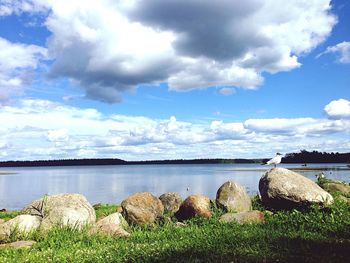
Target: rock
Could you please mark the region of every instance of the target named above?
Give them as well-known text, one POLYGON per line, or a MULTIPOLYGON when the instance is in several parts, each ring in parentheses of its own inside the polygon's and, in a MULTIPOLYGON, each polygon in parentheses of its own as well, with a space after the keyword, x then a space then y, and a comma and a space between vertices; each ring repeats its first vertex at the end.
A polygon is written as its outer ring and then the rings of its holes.
POLYGON ((234 222, 234 221, 240 224, 255 223, 259 223, 264 221, 264 214, 260 211, 256 210, 251 211, 236 213, 227 213, 221 216, 219 220, 222 222, 234 222))
POLYGON ((333 192, 350 193, 350 186, 346 184, 342 183, 332 182, 328 182, 330 183, 323 183, 321 187, 328 192, 333 193, 333 192))
POLYGON ((122 216, 120 213, 114 213, 107 216, 100 220, 90 229, 90 233, 93 234, 97 234, 97 233, 106 235, 111 236, 127 237, 131 235, 123 228, 128 227, 128 223, 126 221, 122 216))
POLYGON ((210 200, 207 196, 201 195, 192 195, 185 199, 185 200, 181 205, 178 211, 177 211, 175 215, 178 220, 185 220, 198 216, 207 218, 211 217, 210 204, 210 200))
POLYGON ((77 194, 56 194, 58 195, 46 196, 40 199, 34 201, 23 209, 22 212, 26 214, 37 215, 43 218, 41 224, 40 229, 44 230, 48 230, 55 226, 69 226, 75 228, 80 228, 86 225, 95 223, 96 219, 95 210, 83 195, 77 194))
POLYGON ((18 241, 10 243, 5 244, 1 244, 0 247, 1 248, 31 248, 36 242, 34 241, 29 240, 25 241, 18 241))
POLYGON ((348 198, 344 196, 341 195, 337 198, 340 198, 338 199, 348 204, 350 204, 350 198, 348 198))
POLYGON ((19 215, 14 218, 7 221, 0 225, 0 240, 4 240, 8 239, 13 231, 15 231, 19 234, 25 234, 29 232, 37 230, 40 226, 41 220, 41 218, 37 216, 27 215, 19 215))
POLYGON ((5 220, 0 218, 0 224, 1 224, 5 222, 5 220))
POLYGON ((130 223, 133 224, 142 225, 152 223, 158 218, 162 216, 164 212, 164 208, 161 201, 150 193, 148 192, 140 192, 134 194, 130 196, 121 203, 123 217, 130 223))
POLYGON ((332 196, 311 180, 299 174, 284 168, 273 168, 263 175, 259 182, 259 190, 261 195, 262 203, 267 206, 274 208, 283 208, 288 209, 305 206, 315 203, 321 205, 329 205, 334 201, 332 196))
POLYGON ((164 207, 164 213, 173 214, 178 211, 178 210, 180 206, 183 201, 181 197, 178 193, 174 192, 167 192, 169 193, 162 194, 159 198, 161 201, 164 207))
POLYGON ((243 187, 237 183, 236 183, 232 181, 228 181, 223 184, 218 190, 216 196, 216 202, 218 206, 224 208, 226 211, 231 212, 241 212, 248 211, 252 210, 252 204, 251 199, 248 195, 243 187))

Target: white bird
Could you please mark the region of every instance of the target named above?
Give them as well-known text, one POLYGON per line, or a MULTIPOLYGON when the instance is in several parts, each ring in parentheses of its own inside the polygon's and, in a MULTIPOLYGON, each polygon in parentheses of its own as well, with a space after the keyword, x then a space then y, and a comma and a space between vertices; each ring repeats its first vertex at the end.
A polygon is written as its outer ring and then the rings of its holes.
POLYGON ((315 175, 317 179, 324 179, 325 178, 325 174, 322 172, 320 173, 315 175))
POLYGON ((282 158, 282 154, 278 153, 277 152, 275 157, 274 157, 266 163, 266 165, 270 165, 273 164, 275 168, 277 164, 281 163, 282 158))

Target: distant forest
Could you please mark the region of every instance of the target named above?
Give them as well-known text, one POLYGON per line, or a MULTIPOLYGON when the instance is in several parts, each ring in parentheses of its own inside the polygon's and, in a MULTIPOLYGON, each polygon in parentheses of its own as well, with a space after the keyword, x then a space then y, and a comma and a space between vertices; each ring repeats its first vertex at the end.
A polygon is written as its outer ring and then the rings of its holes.
MULTIPOLYGON (((127 161, 120 159, 112 158, 102 159, 73 159, 51 160, 21 161, 4 161, 0 162, 0 167, 24 167, 47 166, 71 166, 94 165, 139 165, 162 164, 209 164, 232 163, 263 163, 269 160, 265 158, 259 159, 224 159, 220 158, 216 159, 194 159, 162 160, 138 161, 127 161)), ((350 153, 330 153, 314 151, 310 152, 303 150, 298 153, 289 153, 282 159, 282 163, 350 163, 350 153)))
POLYGON ((283 163, 350 163, 350 153, 341 153, 335 152, 337 153, 330 152, 332 153, 314 151, 310 152, 309 152, 305 150, 301 150, 300 153, 289 153, 285 155, 285 156, 282 160, 283 163))

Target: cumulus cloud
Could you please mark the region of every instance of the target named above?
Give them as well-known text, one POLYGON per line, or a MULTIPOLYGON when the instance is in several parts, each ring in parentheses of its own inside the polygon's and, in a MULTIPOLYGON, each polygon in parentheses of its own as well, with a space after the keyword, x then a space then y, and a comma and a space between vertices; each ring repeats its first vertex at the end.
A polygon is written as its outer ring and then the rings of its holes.
POLYGON ((69 137, 68 134, 68 130, 66 129, 58 129, 54 130, 49 130, 47 136, 48 140, 54 142, 67 141, 69 137))
POLYGON ((54 78, 64 77, 72 80, 84 89, 88 98, 110 103, 119 102, 124 92, 131 91, 141 84, 156 84, 167 82, 170 90, 183 91, 213 87, 237 87, 255 89, 264 82, 263 72, 275 73, 294 69, 301 66, 298 57, 309 52, 328 37, 336 21, 335 16, 330 13, 330 0, 299 1, 249 0, 244 2, 237 0, 200 1, 196 0, 152 0, 146 1, 134 0, 68 1, 19 0, 12 3, 6 0, 0 7, 0 15, 23 12, 41 12, 40 10, 49 10, 45 25, 52 34, 48 41, 48 49, 51 56, 55 59, 50 76, 54 78))
POLYGON ((350 101, 345 99, 340 99, 338 100, 334 100, 327 104, 324 109, 329 118, 334 119, 350 119, 350 101))
POLYGON ((323 52, 318 55, 317 58, 325 54, 332 53, 338 54, 336 55, 338 56, 337 60, 340 64, 341 63, 345 64, 350 63, 350 42, 345 42, 345 41, 336 45, 327 47, 327 49, 323 52))
POLYGON ((12 106, 3 106, 0 115, 2 121, 0 147, 2 154, 1 159, 5 160, 14 159, 43 159, 91 157, 113 157, 131 160, 191 158, 236 157, 261 157, 262 151, 267 154, 273 153, 281 149, 285 152, 296 151, 300 149, 318 149, 327 142, 327 149, 335 150, 343 149, 350 132, 350 119, 325 119, 303 118, 269 119, 251 119, 241 122, 225 122, 221 120, 217 120, 210 122, 184 122, 171 115, 168 119, 154 119, 141 116, 132 116, 103 114, 97 110, 87 108, 83 109, 45 100, 25 99, 12 106))
POLYGON ((46 49, 35 45, 28 45, 17 43, 12 43, 5 39, 0 37, 0 103, 7 100, 10 96, 19 94, 24 86, 29 84, 32 77, 32 72, 39 66, 40 60, 46 58, 46 49))

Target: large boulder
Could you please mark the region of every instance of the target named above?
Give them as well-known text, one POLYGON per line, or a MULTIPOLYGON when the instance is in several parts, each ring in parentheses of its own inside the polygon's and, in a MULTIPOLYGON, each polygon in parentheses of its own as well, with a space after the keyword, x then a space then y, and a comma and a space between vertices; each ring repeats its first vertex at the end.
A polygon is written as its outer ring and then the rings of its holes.
POLYGON ((140 192, 134 194, 130 196, 121 203, 123 217, 130 223, 133 224, 142 225, 152 223, 158 218, 162 216, 164 212, 164 208, 162 203, 159 199, 148 192, 140 192))
POLYGON ((185 200, 181 205, 178 211, 177 211, 175 215, 178 220, 186 220, 197 216, 202 217, 208 218, 211 217, 210 204, 210 200, 207 196, 201 195, 192 195, 185 199, 185 200))
POLYGON ((338 182, 329 182, 321 185, 322 188, 328 192, 333 193, 333 192, 350 193, 350 186, 344 183, 338 182))
POLYGON ((39 216, 42 217, 42 221, 40 229, 44 230, 48 230, 55 226, 69 226, 74 228, 78 228, 95 223, 96 219, 95 211, 91 205, 83 195, 79 194, 58 194, 56 195, 46 196, 40 199, 34 201, 23 209, 22 213, 39 216))
POLYGON ((174 192, 167 192, 169 193, 162 194, 159 198, 162 203, 164 207, 164 213, 171 214, 173 214, 178 211, 178 210, 180 206, 183 201, 181 197, 178 193, 174 192))
POLYGON ((121 214, 117 212, 109 215, 103 218, 96 222, 96 224, 90 229, 90 233, 93 234, 101 234, 110 236, 127 237, 131 235, 123 228, 129 227, 128 226, 128 224, 121 214))
POLYGON ((263 175, 259 182, 259 190, 263 204, 273 208, 282 208, 286 209, 307 206, 313 203, 319 204, 325 206, 333 203, 333 197, 311 180, 299 174, 287 169, 281 168, 273 168, 263 175))
POLYGON ((223 184, 218 190, 216 196, 216 202, 218 206, 224 208, 226 211, 231 212, 243 212, 252 210, 252 204, 251 199, 246 192, 243 186, 242 186, 237 183, 232 181, 228 181, 223 184))
POLYGON ((264 215, 261 211, 255 210, 251 211, 236 213, 227 213, 221 216, 219 220, 222 222, 236 222, 240 224, 255 223, 259 223, 264 221, 264 215))
POLYGON ((0 225, 0 240, 4 240, 8 239, 13 231, 15 231, 19 234, 25 234, 38 229, 41 223, 41 218, 37 216, 27 215, 19 215, 14 218, 9 220, 5 222, 0 225))

